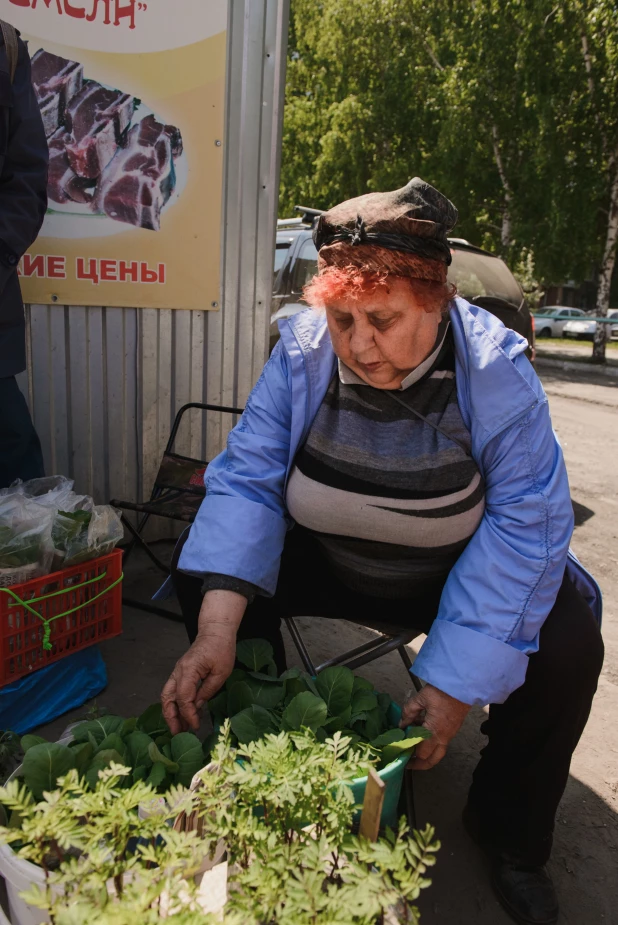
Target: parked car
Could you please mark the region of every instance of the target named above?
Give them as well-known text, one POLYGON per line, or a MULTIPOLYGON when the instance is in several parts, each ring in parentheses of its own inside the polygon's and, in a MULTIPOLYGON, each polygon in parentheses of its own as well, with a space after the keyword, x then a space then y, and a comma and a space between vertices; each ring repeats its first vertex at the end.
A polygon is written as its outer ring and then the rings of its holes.
POLYGON ((586 314, 582 309, 559 306, 547 306, 534 313, 536 333, 536 337, 560 337, 566 324, 570 321, 576 318, 585 318, 586 314))
MULTIPOLYGON (((597 322, 588 318, 580 320, 571 320, 564 325, 562 333, 562 338, 572 338, 586 340, 594 340, 597 326, 597 322)), ((618 340, 618 323, 610 326, 608 334, 610 340, 618 340)), ((618 317, 618 309, 610 309, 608 312, 608 318, 618 317)))
MULTIPOLYGON (((534 325, 523 291, 511 272, 501 259, 459 238, 449 238, 453 260, 449 270, 448 279, 457 286, 459 294, 470 302, 489 311, 528 340, 530 360, 534 360, 534 325)), ((270 342, 271 350, 279 337, 277 322, 307 308, 301 300, 303 288, 317 272, 317 252, 313 243, 311 220, 318 211, 306 209, 303 218, 279 221, 275 255, 270 342)))

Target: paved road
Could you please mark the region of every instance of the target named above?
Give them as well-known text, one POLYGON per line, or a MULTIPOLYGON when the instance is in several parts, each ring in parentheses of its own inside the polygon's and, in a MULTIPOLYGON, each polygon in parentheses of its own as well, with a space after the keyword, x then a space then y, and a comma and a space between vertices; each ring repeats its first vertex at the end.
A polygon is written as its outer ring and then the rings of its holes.
MULTIPOLYGON (((565 449, 578 521, 574 539, 574 550, 600 580, 605 596, 604 632, 607 652, 606 664, 591 719, 576 754, 566 796, 560 814, 551 869, 562 898, 561 925, 618 925, 618 490, 618 381, 607 379, 592 381, 553 371, 542 373, 550 400, 554 424, 565 449)), ((478 731, 484 712, 474 710, 444 761, 433 771, 415 776, 419 823, 433 822, 443 843, 433 875, 434 883, 421 899, 422 925, 509 925, 510 921, 494 900, 481 858, 462 830, 459 817, 478 752, 485 740, 478 731)), ((123 715, 137 714, 156 698, 177 657, 187 647, 184 629, 175 623, 136 611, 125 610, 125 634, 103 646, 111 683, 98 702, 123 715)), ((363 642, 369 634, 364 628, 309 619, 303 622, 305 638, 316 661, 363 642)), ((400 700, 410 685, 398 656, 392 654, 362 671, 379 687, 400 700)), ((153 567, 135 558, 129 571, 134 575, 130 594, 145 596, 160 580, 153 567)), ((60 732, 71 718, 69 714, 43 731, 48 737, 60 732)), ((288 650, 290 665, 299 663, 290 643, 288 650)))

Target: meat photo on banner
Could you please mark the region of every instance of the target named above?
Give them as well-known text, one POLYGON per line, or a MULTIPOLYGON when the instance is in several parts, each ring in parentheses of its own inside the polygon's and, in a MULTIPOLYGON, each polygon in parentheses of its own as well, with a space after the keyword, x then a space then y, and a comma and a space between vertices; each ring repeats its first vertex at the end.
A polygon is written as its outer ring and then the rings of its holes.
POLYGON ((227 0, 73 0, 8 0, 6 18, 19 29, 31 55, 33 83, 49 146, 48 210, 39 238, 19 266, 25 302, 207 310, 218 305, 222 187, 227 0))

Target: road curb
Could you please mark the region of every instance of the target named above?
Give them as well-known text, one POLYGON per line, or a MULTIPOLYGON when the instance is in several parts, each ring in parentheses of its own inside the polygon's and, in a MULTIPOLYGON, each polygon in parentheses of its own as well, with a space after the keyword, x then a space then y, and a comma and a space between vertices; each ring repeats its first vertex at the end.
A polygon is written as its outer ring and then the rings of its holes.
POLYGON ((564 371, 575 372, 583 372, 618 379, 618 367, 598 365, 594 364, 549 358, 542 356, 537 356, 535 364, 537 368, 559 369, 564 371))

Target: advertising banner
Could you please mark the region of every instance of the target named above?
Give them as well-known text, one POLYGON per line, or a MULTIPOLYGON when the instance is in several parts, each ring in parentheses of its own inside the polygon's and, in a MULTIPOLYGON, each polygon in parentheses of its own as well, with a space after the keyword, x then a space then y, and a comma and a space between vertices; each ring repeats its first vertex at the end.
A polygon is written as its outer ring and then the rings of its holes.
POLYGON ((227 0, 3 0, 1 16, 19 29, 31 55, 33 83, 43 118, 50 152, 49 207, 40 236, 20 265, 22 291, 25 302, 79 305, 205 309, 218 308, 222 190, 227 0))

